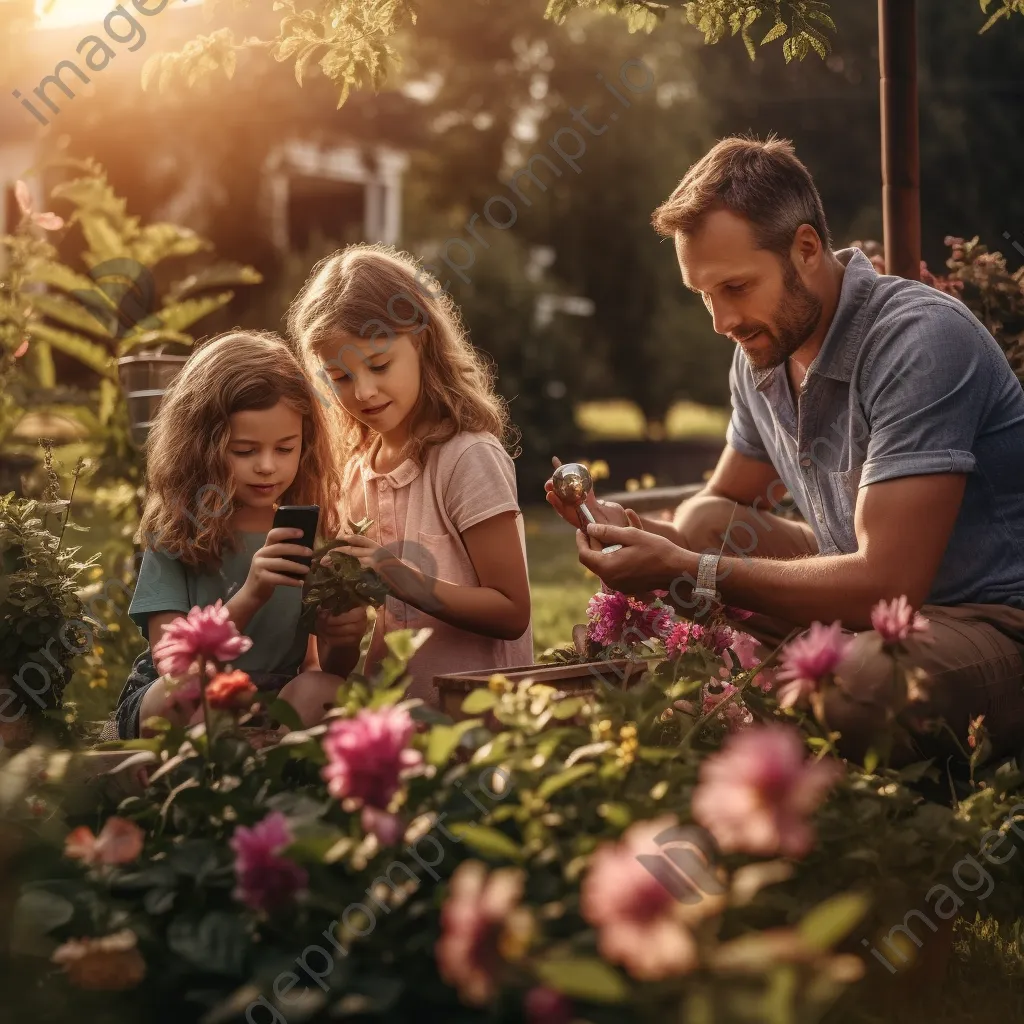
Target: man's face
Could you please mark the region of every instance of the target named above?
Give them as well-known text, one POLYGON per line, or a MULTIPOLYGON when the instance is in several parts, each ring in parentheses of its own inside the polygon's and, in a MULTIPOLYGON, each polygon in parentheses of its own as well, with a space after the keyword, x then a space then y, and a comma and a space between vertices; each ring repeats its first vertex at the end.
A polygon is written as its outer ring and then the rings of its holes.
POLYGON ((713 319, 715 330, 741 346, 751 366, 756 369, 768 369, 782 364, 810 338, 822 317, 822 303, 804 284, 791 257, 782 258, 767 250, 756 248, 750 222, 728 211, 720 210, 708 214, 698 231, 692 234, 675 233, 676 250, 684 285, 701 295, 713 319))

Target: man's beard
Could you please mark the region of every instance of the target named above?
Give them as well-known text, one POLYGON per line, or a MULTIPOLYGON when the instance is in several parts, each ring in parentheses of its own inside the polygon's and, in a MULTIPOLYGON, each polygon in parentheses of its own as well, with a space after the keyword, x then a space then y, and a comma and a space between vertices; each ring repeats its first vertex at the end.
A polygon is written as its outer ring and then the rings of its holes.
POLYGON ((760 331, 769 344, 767 352, 752 352, 745 349, 744 353, 753 369, 765 370, 780 366, 812 336, 820 321, 822 310, 822 302, 809 291, 800 279, 792 263, 786 260, 784 272, 784 292, 773 318, 775 329, 771 329, 765 324, 744 324, 734 333, 746 338, 752 337, 760 331))

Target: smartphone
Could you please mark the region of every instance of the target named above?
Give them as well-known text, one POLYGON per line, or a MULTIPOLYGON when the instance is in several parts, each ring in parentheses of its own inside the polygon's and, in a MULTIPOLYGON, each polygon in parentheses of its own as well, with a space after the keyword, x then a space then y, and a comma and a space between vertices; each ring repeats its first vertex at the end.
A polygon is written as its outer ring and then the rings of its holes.
MULTIPOLYGON (((314 549, 319 519, 320 509, 318 505, 300 506, 293 506, 283 505, 276 510, 273 523, 273 528, 281 527, 299 529, 303 530, 303 536, 286 542, 314 549)), ((303 557, 289 554, 288 559, 307 566, 311 565, 311 557, 303 557)), ((301 578, 301 573, 290 574, 301 578)))

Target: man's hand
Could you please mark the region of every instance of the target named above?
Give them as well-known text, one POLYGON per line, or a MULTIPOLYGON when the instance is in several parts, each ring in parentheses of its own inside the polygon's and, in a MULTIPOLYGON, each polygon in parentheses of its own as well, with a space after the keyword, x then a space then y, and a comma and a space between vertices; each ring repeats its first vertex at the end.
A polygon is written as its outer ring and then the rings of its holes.
POLYGON ((323 611, 318 614, 316 622, 316 635, 318 642, 333 648, 344 647, 358 647, 366 630, 368 622, 367 610, 363 605, 335 616, 323 611))
POLYGON ((621 550, 610 553, 593 550, 582 531, 577 533, 577 546, 580 562, 598 576, 611 589, 634 595, 646 594, 654 590, 669 590, 674 580, 688 571, 687 552, 666 538, 643 530, 634 512, 628 517, 635 525, 623 527, 600 523, 588 526, 589 538, 602 546, 622 544, 621 550))
MULTIPOLYGON (((618 526, 628 525, 625 508, 614 502, 599 501, 592 490, 587 498, 586 505, 593 515, 597 523, 605 523, 618 526)), ((554 493, 552 477, 545 482, 546 500, 565 521, 575 528, 580 528, 580 521, 576 506, 566 504, 554 493)), ((557 470, 562 464, 560 459, 552 456, 552 464, 557 470)), ((600 545, 591 545, 599 550, 600 545)))

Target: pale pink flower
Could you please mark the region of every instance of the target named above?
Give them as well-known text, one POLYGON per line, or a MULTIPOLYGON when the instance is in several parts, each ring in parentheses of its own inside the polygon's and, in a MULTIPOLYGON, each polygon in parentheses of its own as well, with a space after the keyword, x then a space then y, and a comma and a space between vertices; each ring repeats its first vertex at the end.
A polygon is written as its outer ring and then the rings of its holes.
POLYGON ((281 812, 272 812, 250 829, 240 825, 236 828, 229 843, 236 856, 235 865, 237 884, 233 896, 252 909, 270 911, 291 903, 297 893, 305 889, 308 883, 308 872, 290 859, 279 854, 294 841, 287 820, 281 812))
POLYGON ((29 348, 29 340, 26 336, 22 341, 18 348, 14 351, 13 356, 14 359, 19 359, 25 355, 29 348))
POLYGON ((129 928, 119 932, 98 938, 71 939, 60 946, 51 954, 51 962, 63 967, 70 983, 79 989, 98 991, 122 991, 136 987, 146 975, 146 964, 137 948, 137 936, 129 928))
POLYGON ((655 837, 675 824, 675 818, 666 817, 634 823, 617 842, 603 842, 593 854, 580 890, 580 907, 583 917, 598 930, 599 951, 608 962, 621 964, 637 980, 656 980, 690 971, 697 965, 698 947, 689 925, 719 912, 724 904, 724 897, 700 893, 701 898, 689 903, 678 900, 638 858, 642 855, 663 857, 655 837))
POLYGON ((843 633, 841 624, 837 619, 830 627, 814 621, 808 632, 797 638, 782 650, 782 664, 777 674, 778 682, 783 683, 778 692, 780 706, 787 707, 796 704, 817 690, 820 683, 826 676, 834 672, 846 655, 853 638, 843 633))
POLYGON ((48 231, 58 231, 65 225, 63 219, 52 212, 34 213, 31 192, 25 181, 17 180, 15 187, 15 197, 18 205, 23 215, 29 218, 37 225, 48 231))
POLYGON ((208 658, 227 664, 251 648, 252 639, 240 635, 225 606, 219 599, 214 605, 202 608, 194 606, 186 616, 175 619, 165 627, 161 640, 152 651, 157 669, 164 675, 176 676, 187 675, 198 658, 208 658))
POLYGON ((337 799, 353 799, 358 807, 365 805, 385 811, 400 785, 403 773, 420 765, 423 759, 422 754, 407 746, 415 731, 415 724, 406 710, 393 707, 384 707, 376 710, 361 709, 354 718, 334 720, 323 739, 323 748, 329 762, 321 772, 331 795, 337 799))
POLYGON ((520 905, 526 876, 520 869, 500 868, 488 874, 486 866, 478 861, 466 861, 457 868, 451 879, 448 896, 441 911, 441 935, 435 947, 436 960, 442 979, 456 988, 463 1003, 474 1006, 484 1006, 492 1001, 498 990, 498 972, 503 959, 512 959, 526 950, 532 930, 532 918, 528 910, 520 905))
POLYGON ((835 761, 807 761, 805 746, 797 730, 781 725, 748 728, 728 738, 721 751, 706 758, 701 767, 700 780, 691 800, 694 819, 710 831, 724 853, 744 852, 760 856, 803 856, 813 847, 814 831, 809 819, 842 772, 835 761))
POLYGON ((930 632, 929 620, 912 608, 904 594, 890 602, 880 600, 871 610, 871 624, 886 643, 891 644, 906 640, 913 634, 924 634, 930 632))
POLYGON ((144 831, 132 821, 113 815, 105 823, 97 837, 87 826, 78 826, 66 837, 64 852, 67 857, 80 860, 90 865, 116 865, 128 863, 137 859, 142 852, 144 840, 144 831))
MULTIPOLYGON (((760 664, 763 659, 762 645, 754 637, 735 629, 731 644, 731 649, 735 654, 743 670, 748 671, 760 664)), ((774 677, 774 670, 766 669, 759 673, 753 680, 754 685, 765 691, 771 688, 774 677)), ((728 670, 724 670, 719 674, 724 678, 728 678, 729 674, 728 670)))

